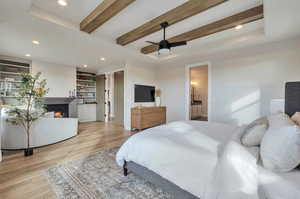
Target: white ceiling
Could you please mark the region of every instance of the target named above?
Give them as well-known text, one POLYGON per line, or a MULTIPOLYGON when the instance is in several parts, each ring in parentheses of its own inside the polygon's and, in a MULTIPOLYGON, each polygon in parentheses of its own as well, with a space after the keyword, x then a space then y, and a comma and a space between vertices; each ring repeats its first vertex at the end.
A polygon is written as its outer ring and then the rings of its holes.
MULTIPOLYGON (((140 53, 140 49, 146 45, 145 41, 161 41, 162 33, 158 32, 137 41, 125 47, 116 44, 115 39, 123 34, 181 4, 187 0, 137 0, 119 14, 110 20, 90 35, 79 31, 79 24, 83 18, 89 14, 102 0, 68 0, 68 7, 62 7, 57 4, 57 0, 1 0, 0 5, 0 54, 22 57, 27 53, 31 53, 33 59, 35 59, 74 66, 81 66, 88 63, 90 69, 97 70, 109 66, 121 66, 128 61, 137 61, 146 65, 155 65, 174 62, 178 60, 188 59, 192 56, 198 56, 230 49, 234 47, 242 47, 256 43, 265 42, 264 25, 264 20, 262 20, 246 25, 244 29, 238 31, 234 29, 226 31, 193 41, 189 42, 187 46, 176 48, 173 50, 173 54, 169 57, 162 58, 152 55, 144 55, 140 53), (36 46, 31 43, 32 40, 38 40, 41 44, 36 46), (104 57, 108 60, 104 62, 100 61, 100 57, 104 57)), ((167 36, 170 37, 190 30, 256 6, 262 3, 262 0, 230 0, 230 1, 169 27, 167 31, 167 36)))

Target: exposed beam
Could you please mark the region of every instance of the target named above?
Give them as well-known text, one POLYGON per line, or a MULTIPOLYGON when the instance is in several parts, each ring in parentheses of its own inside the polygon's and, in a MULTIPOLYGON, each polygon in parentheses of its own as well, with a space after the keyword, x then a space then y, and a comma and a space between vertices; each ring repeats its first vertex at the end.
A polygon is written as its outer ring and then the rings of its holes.
POLYGON ((80 30, 89 33, 91 33, 106 22, 128 6, 136 0, 104 0, 101 4, 97 6, 95 10, 84 19, 80 24, 80 30))
POLYGON ((190 17, 200 13, 220 4, 225 2, 229 0, 188 0, 187 2, 183 4, 152 20, 129 32, 121 36, 116 40, 117 44, 122 45, 124 45, 123 46, 135 41, 144 37, 160 30, 161 28, 160 24, 167 21, 170 25, 174 24, 183 20, 190 17))
MULTIPOLYGON (((193 30, 176 36, 169 39, 167 40, 170 42, 186 41, 190 41, 210 35, 219 32, 229 29, 230 29, 238 25, 240 25, 248 23, 264 18, 263 9, 263 5, 260 5, 260 6, 253 8, 232 16, 223 19, 204 26, 197 28, 193 30)), ((148 54, 154 52, 158 50, 158 47, 155 45, 150 45, 141 49, 142 54, 148 54)))

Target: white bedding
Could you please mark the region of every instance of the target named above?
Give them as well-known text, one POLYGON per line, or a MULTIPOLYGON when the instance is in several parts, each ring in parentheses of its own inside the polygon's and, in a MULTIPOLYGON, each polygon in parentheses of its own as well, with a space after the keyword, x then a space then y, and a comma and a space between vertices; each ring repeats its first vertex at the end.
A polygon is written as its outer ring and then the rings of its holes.
POLYGON ((300 197, 300 170, 296 169, 290 172, 284 173, 274 173, 267 170, 259 166, 259 180, 260 186, 264 195, 266 199, 299 199, 300 197))
POLYGON ((218 155, 218 150, 221 148, 222 144, 229 140, 232 134, 237 131, 241 130, 241 128, 237 126, 215 123, 188 121, 183 122, 176 122, 146 130, 131 137, 121 148, 117 155, 117 162, 121 167, 125 161, 133 161, 153 171, 177 185, 183 189, 199 197, 203 197, 207 185, 216 164, 218 155))
POLYGON ((117 162, 121 167, 125 161, 132 161, 145 167, 151 170, 187 191, 202 199, 300 199, 300 171, 296 170, 292 172, 281 174, 276 174, 264 169, 258 163, 257 165, 259 148, 246 148, 240 144, 240 137, 245 127, 215 123, 192 121, 186 121, 182 122, 176 122, 146 130, 133 136, 126 141, 117 154, 117 162))

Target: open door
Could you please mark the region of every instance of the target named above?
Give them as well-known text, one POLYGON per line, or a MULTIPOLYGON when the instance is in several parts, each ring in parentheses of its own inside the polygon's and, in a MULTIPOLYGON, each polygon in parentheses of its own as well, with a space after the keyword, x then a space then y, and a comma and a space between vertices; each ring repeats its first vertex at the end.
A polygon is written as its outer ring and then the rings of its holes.
POLYGON ((190 68, 190 117, 189 119, 193 120, 208 121, 208 86, 209 80, 208 69, 208 65, 204 65, 202 66, 198 66, 190 68))
POLYGON ((113 121, 118 124, 121 125, 125 124, 124 123, 124 71, 114 72, 114 116, 113 121))
POLYGON ((96 102, 97 100, 96 117, 97 121, 101 121, 104 122, 105 120, 105 75, 100 75, 96 77, 96 102))

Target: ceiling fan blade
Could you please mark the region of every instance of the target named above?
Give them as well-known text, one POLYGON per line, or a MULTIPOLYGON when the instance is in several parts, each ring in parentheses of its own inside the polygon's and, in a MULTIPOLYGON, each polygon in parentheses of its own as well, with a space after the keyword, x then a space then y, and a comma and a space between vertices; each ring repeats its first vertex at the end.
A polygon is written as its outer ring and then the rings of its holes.
POLYGON ((182 41, 178 42, 170 43, 171 48, 172 47, 175 47, 180 46, 187 45, 187 42, 185 41, 182 41))
POLYGON ((149 41, 145 41, 147 42, 154 45, 159 45, 159 43, 149 41))

